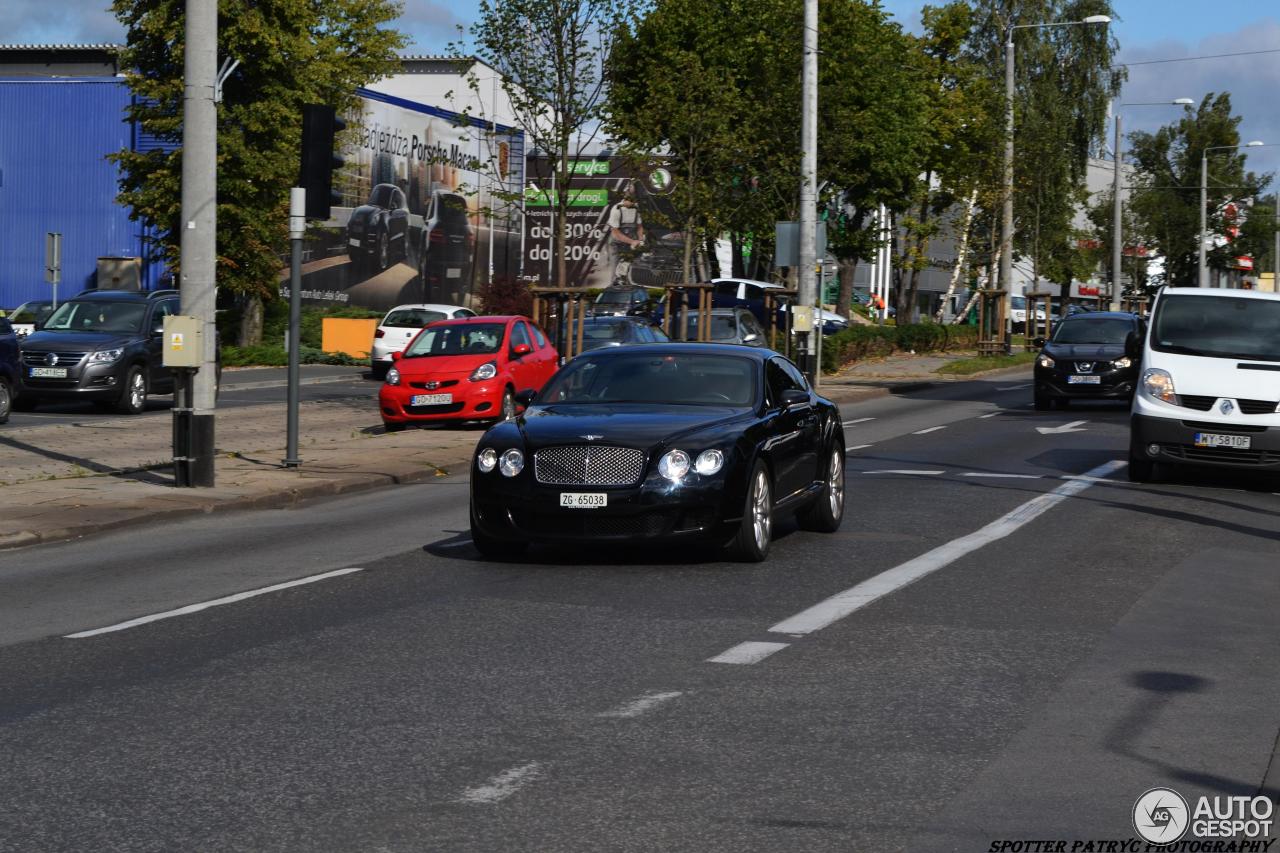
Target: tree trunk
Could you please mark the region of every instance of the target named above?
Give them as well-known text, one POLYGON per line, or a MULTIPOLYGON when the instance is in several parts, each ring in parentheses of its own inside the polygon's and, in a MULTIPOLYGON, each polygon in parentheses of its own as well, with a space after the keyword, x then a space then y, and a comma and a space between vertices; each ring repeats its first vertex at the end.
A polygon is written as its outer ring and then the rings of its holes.
POLYGON ((262 342, 264 319, 264 307, 262 298, 260 294, 246 295, 242 300, 242 310, 238 332, 238 345, 244 347, 259 346, 262 342))
MULTIPOLYGON (((968 243, 970 234, 977 193, 975 188, 967 198, 960 242, 948 288, 935 315, 935 322, 942 323, 946 306, 953 296, 966 264, 968 243)), ((960 315, 962 318, 967 311, 960 315)))
POLYGON ((838 290, 836 312, 847 319, 852 319, 853 313, 851 308, 853 287, 858 259, 855 257, 851 259, 838 259, 837 264, 838 290))

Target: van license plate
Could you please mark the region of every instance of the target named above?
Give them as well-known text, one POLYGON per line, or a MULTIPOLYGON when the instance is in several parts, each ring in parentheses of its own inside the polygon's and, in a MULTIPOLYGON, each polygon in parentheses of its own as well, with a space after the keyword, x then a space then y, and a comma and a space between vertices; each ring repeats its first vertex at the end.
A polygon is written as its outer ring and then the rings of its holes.
POLYGON ((1194 444, 1198 447, 1221 447, 1235 449, 1249 449, 1251 445, 1251 438, 1246 436, 1206 433, 1195 433, 1194 438, 1194 444))
POLYGON ((586 509, 603 507, 607 506, 607 493, 560 493, 560 508, 577 508, 586 509))

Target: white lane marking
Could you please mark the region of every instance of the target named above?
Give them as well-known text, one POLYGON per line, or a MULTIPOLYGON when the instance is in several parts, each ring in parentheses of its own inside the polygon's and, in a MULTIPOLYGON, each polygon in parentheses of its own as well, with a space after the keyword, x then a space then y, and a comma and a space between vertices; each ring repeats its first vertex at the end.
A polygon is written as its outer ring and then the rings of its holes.
MULTIPOLYGON (((1089 488, 1095 480, 1082 478, 1070 481, 1021 505, 1005 515, 972 533, 947 543, 858 584, 772 626, 770 633, 807 634, 828 626, 879 599, 947 566, 977 549, 1008 536, 1061 502, 1089 488)), ((1121 469, 1128 463, 1121 460, 1113 460, 1087 472, 1086 478, 1103 478, 1121 469)))
POLYGON ((467 789, 460 797, 460 801, 475 804, 492 804, 508 798, 541 774, 542 766, 537 762, 530 763, 509 769, 491 779, 487 784, 467 789))
POLYGON ((66 635, 63 638, 73 639, 86 638, 122 630, 165 619, 194 613, 213 607, 237 602, 261 595, 361 571, 364 568, 346 568, 235 594, 221 598, 186 606, 172 610, 140 617, 109 626, 66 635))
POLYGON ((707 659, 707 662, 731 664, 754 664, 787 647, 788 643, 754 642, 744 642, 725 651, 714 657, 707 659))
POLYGON ((885 469, 883 470, 872 470, 861 472, 865 474, 887 474, 910 475, 940 475, 946 472, 942 470, 923 470, 901 469, 885 469))
POLYGON ((913 433, 915 435, 921 435, 930 433, 947 428, 944 424, 941 426, 936 426, 920 430, 913 433))
POLYGON ((671 692, 649 693, 609 711, 596 715, 600 717, 625 718, 633 718, 641 715, 664 703, 683 695, 683 691, 669 691, 671 692))
POLYGON ((874 417, 863 417, 856 419, 845 421, 843 425, 846 429, 854 425, 874 420, 874 417))
POLYGON ((999 473, 973 472, 968 472, 960 475, 964 477, 979 478, 996 478, 1019 479, 1040 479, 1042 475, 999 473))
POLYGON ((1027 388, 1032 387, 1034 383, 1027 383, 1018 385, 1003 387, 996 388, 995 390, 999 391, 1003 391, 1018 390, 1027 388))
POLYGON ((873 444, 861 444, 852 446, 846 449, 846 453, 851 453, 854 451, 867 448, 873 446, 873 444))
POLYGON ((991 413, 980 416, 978 419, 987 419, 995 417, 1003 413, 1000 411, 991 413))
POLYGON ((1037 431, 1042 435, 1055 434, 1060 434, 1087 431, 1080 426, 1089 422, 1086 420, 1080 420, 1056 427, 1037 427, 1037 431))

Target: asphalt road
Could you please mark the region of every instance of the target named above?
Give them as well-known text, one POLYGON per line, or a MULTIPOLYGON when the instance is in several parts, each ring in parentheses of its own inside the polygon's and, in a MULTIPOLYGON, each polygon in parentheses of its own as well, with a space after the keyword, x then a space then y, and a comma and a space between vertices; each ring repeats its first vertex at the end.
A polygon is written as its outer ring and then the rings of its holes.
MULTIPOLYGON (((300 398, 305 401, 358 398, 376 399, 379 383, 373 379, 367 368, 351 366, 321 365, 302 365, 301 370, 300 398)), ((287 370, 283 368, 254 368, 240 369, 226 368, 217 404, 219 409, 285 401, 287 394, 287 370)), ((8 426, 12 428, 78 420, 87 416, 105 418, 120 417, 110 412, 102 412, 86 401, 66 401, 44 400, 34 412, 12 412, 8 426)), ((173 395, 155 395, 148 400, 147 410, 137 417, 143 418, 170 417, 173 395)))
POLYGON ((985 850, 1001 839, 1132 839, 1135 798, 1160 784, 1185 795, 1277 793, 1275 748, 1280 725, 1280 584, 1275 583, 1280 483, 1207 475, 1136 487, 1124 481, 1125 410, 1107 404, 1033 413, 1024 379, 957 384, 846 407, 849 516, 836 535, 809 534, 785 525, 767 563, 740 566, 703 553, 535 550, 524 564, 488 564, 466 539, 466 481, 451 478, 278 511, 210 517, 11 553, 0 573, 0 850, 576 851, 985 850), (307 583, 245 597, 235 595, 308 578, 307 583))

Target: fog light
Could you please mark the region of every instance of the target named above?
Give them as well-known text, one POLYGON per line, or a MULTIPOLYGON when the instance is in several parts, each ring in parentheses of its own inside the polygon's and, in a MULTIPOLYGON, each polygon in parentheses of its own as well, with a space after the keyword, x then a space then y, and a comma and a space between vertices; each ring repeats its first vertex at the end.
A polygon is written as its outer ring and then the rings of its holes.
POLYGON ((1148 455, 1154 457, 1159 456, 1160 452, 1160 444, 1153 443, 1148 445, 1147 450, 1148 455))

